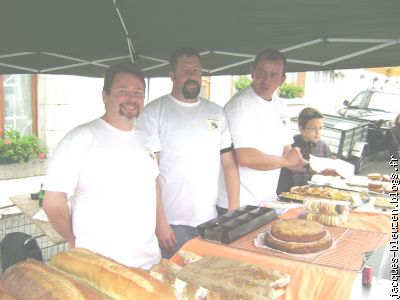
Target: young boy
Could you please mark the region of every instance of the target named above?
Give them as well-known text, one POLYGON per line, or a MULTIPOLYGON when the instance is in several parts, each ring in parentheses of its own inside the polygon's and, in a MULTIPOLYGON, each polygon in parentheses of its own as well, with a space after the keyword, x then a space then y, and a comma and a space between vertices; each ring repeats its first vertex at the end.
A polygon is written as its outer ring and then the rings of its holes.
MULTIPOLYGON (((291 147, 299 147, 304 160, 309 160, 311 154, 320 157, 331 157, 329 146, 324 142, 320 140, 322 133, 324 124, 323 119, 323 114, 314 108, 308 107, 301 111, 298 117, 298 127, 301 134, 294 136, 294 142, 291 147)), ((277 194, 289 191, 291 187, 306 185, 315 172, 306 163, 306 167, 298 171, 293 171, 282 167, 277 190, 277 194)), ((320 173, 326 175, 333 175, 335 170, 326 169, 320 173)))

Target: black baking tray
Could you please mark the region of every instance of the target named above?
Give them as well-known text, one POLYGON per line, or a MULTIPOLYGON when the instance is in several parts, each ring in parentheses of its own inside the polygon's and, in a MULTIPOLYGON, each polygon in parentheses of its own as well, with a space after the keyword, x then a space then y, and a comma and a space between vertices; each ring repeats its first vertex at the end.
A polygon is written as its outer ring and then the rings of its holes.
POLYGON ((234 211, 229 212, 207 222, 201 224, 197 226, 198 231, 201 237, 204 239, 219 243, 228 244, 236 240, 250 232, 276 219, 277 215, 275 210, 270 208, 248 205, 239 208, 234 211))

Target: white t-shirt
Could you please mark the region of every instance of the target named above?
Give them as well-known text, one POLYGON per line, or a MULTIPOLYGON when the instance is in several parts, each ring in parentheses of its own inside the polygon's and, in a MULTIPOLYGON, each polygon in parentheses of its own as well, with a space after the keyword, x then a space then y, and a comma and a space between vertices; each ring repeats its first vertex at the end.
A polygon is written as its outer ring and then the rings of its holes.
POLYGON ((72 224, 75 237, 75 246, 92 250, 128 266, 147 268, 159 261, 161 257, 157 239, 155 235, 156 217, 156 197, 155 180, 158 174, 158 166, 153 152, 146 146, 147 140, 145 133, 135 130, 127 132, 118 130, 100 118, 77 127, 67 134, 58 145, 51 160, 45 184, 45 190, 52 191, 65 192, 69 196, 73 195, 71 202, 72 224))
POLYGON ((212 102, 200 98, 196 103, 185 103, 174 98, 170 95, 166 95, 149 103, 144 109, 137 121, 136 126, 149 132, 152 149, 160 154, 160 179, 162 198, 165 213, 169 224, 195 226, 216 217, 216 204, 218 193, 218 180, 220 164, 220 150, 231 146, 231 137, 223 108, 212 102))
MULTIPOLYGON (((289 127, 283 123, 287 117, 285 104, 278 98, 274 98, 270 101, 265 101, 256 94, 251 86, 250 86, 235 94, 225 106, 225 111, 231 132, 234 148, 255 148, 266 154, 281 156, 285 145, 290 145, 294 142, 289 127)), ((261 171, 245 167, 239 166, 240 178, 241 183, 240 190, 240 205, 262 205, 272 200, 276 199, 276 190, 280 172, 280 169, 265 171, 261 171)), ((221 207, 227 208, 228 202, 222 170, 220 180, 220 192, 217 205, 221 207)))

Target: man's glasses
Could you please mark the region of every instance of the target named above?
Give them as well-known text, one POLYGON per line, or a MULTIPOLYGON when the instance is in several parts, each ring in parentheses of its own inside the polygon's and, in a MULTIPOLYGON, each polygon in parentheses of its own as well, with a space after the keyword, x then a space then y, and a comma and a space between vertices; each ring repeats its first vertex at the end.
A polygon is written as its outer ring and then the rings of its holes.
POLYGON ((324 128, 322 127, 305 127, 306 130, 314 133, 320 132, 324 130, 324 128))

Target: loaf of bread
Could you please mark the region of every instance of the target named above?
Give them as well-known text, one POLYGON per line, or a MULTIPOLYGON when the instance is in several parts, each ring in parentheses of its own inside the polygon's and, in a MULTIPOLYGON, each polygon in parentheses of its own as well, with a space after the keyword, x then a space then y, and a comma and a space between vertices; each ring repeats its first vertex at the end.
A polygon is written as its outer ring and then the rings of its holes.
POLYGON ((137 268, 130 268, 114 261, 101 255, 85 249, 79 248, 74 248, 67 252, 61 252, 52 258, 50 265, 61 270, 77 277, 93 287, 115 299, 125 300, 130 299, 176 299, 172 290, 164 284, 151 276, 147 271, 137 268))
POLYGON ((17 300, 17 299, 13 297, 6 291, 1 283, 0 284, 0 300, 17 300))
MULTIPOLYGON (((104 300, 109 298, 86 285, 59 271, 33 259, 29 259, 12 266, 5 271, 1 278, 2 285, 9 294, 19 300, 76 300, 86 299, 95 300, 104 300)), ((0 299, 8 299, 6 296, 0 299)))

